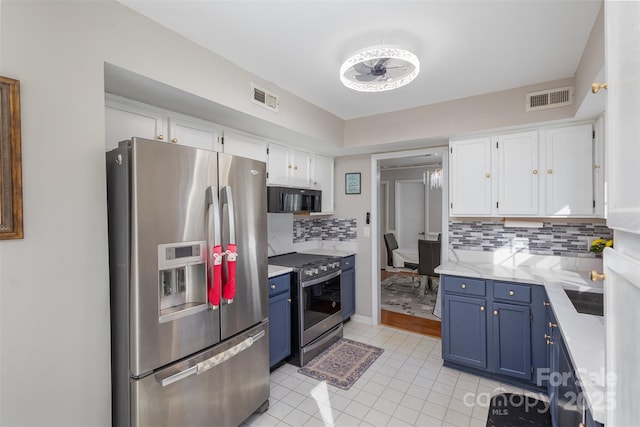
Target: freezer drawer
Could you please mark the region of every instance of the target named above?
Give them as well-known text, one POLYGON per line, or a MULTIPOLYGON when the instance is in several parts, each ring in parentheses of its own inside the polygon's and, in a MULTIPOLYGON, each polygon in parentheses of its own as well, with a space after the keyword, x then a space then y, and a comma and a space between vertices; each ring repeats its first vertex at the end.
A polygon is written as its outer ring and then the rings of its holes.
POLYGON ((268 320, 257 326, 194 357, 158 371, 142 379, 131 381, 131 426, 237 426, 269 399, 269 352, 268 320))

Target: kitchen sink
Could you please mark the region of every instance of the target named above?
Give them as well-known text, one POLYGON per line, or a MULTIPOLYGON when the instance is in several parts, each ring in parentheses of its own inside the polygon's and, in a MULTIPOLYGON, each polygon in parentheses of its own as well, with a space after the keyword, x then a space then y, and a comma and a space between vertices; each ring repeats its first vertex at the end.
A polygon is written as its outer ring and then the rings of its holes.
POLYGON ((603 293, 585 292, 581 292, 573 290, 564 289, 565 292, 575 308, 579 313, 603 316, 603 293))

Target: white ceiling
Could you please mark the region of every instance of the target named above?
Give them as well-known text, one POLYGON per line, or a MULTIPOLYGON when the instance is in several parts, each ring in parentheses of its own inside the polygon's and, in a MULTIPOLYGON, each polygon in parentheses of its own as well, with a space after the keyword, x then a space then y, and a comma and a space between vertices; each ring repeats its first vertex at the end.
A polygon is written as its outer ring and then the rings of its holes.
POLYGON ((291 1, 199 0, 117 0, 251 72, 345 120, 389 112, 574 76, 577 67, 602 2, 598 0, 529 0, 367 1, 305 0, 291 1), (394 91, 379 93, 361 93, 345 88, 338 79, 341 62, 358 49, 379 44, 395 45, 413 51, 421 60, 421 73, 413 83, 394 91))

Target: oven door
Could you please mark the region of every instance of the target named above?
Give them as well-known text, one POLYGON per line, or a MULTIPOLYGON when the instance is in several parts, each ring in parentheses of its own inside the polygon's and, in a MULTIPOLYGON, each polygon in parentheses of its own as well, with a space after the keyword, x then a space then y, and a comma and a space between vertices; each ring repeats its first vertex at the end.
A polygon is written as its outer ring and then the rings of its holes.
POLYGON ((299 319, 301 319, 300 330, 300 337, 301 347, 306 345, 319 337, 342 321, 341 296, 341 270, 338 270, 326 276, 301 283, 301 297, 299 309, 299 319))

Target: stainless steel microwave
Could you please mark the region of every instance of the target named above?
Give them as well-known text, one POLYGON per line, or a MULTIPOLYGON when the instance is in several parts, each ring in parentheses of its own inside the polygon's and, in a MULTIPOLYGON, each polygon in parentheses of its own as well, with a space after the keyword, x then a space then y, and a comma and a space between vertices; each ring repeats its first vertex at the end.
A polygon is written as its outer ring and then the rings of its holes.
POLYGON ((273 213, 315 212, 321 212, 321 191, 298 188, 284 187, 268 187, 268 212, 273 213))

